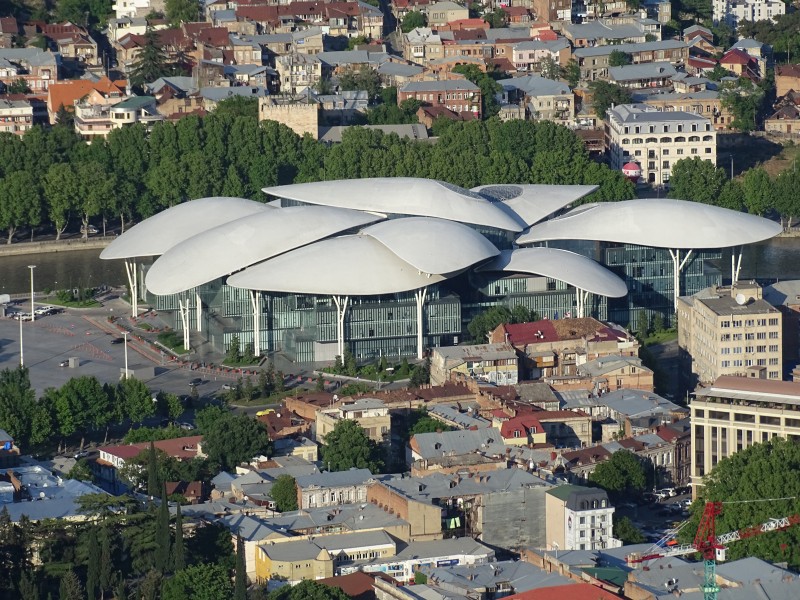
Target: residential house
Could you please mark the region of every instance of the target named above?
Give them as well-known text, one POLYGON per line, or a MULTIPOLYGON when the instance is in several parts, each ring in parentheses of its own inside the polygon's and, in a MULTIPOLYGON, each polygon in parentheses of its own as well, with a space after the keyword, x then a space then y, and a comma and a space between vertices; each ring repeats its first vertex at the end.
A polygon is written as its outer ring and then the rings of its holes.
POLYGON ((536 413, 518 413, 517 415, 508 419, 504 419, 500 424, 500 433, 504 443, 508 445, 517 446, 525 446, 544 445, 548 442, 545 428, 538 420, 536 413))
POLYGON ((248 577, 255 581, 257 575, 256 568, 256 555, 261 544, 272 539, 282 539, 293 535, 289 533, 280 531, 278 527, 271 524, 268 520, 246 514, 240 513, 226 515, 219 519, 219 523, 231 530, 234 549, 236 545, 236 535, 241 536, 244 543, 246 572, 248 577))
POLYGON ((70 112, 74 112, 76 104, 84 100, 95 106, 105 104, 109 105, 117 103, 127 95, 126 88, 127 81, 113 81, 106 77, 102 77, 98 80, 84 79, 72 80, 55 83, 49 86, 47 93, 47 109, 50 124, 55 124, 58 112, 62 107, 70 112))
MULTIPOLYGON (((413 435, 409 441, 409 449, 410 453, 408 463, 415 461, 432 459, 444 456, 455 457, 469 455, 502 443, 502 438, 499 427, 484 427, 473 429, 461 429, 450 431, 417 434, 413 435)), ((502 452, 502 446, 497 446, 493 449, 502 452)))
MULTIPOLYGON (((507 411, 493 411, 493 426, 502 431, 502 427, 505 422, 523 415, 532 415, 541 426, 546 435, 546 442, 558 448, 579 448, 591 445, 592 441, 592 433, 591 416, 579 410, 532 411, 529 409, 511 410, 511 414, 507 411)), ((538 429, 529 435, 537 434, 537 438, 531 438, 530 443, 541 443, 538 429)))
POLYGON ((107 137, 112 130, 139 123, 149 129, 154 124, 165 119, 158 111, 156 107, 156 99, 151 96, 131 96, 113 104, 105 103, 93 104, 89 101, 82 101, 75 105, 75 114, 74 125, 76 133, 83 139, 91 142, 94 139, 107 137))
POLYGON ((300 536, 292 538, 272 539, 262 543, 256 551, 256 581, 265 582, 271 579, 282 579, 293 585, 305 579, 314 580, 333 577, 340 574, 342 569, 357 561, 374 560, 395 556, 397 547, 393 538, 384 531, 372 531, 323 536, 300 536))
MULTIPOLYGON (((565 574, 569 571, 557 572, 547 572, 523 561, 506 560, 484 564, 432 568, 428 577, 428 586, 434 586, 435 592, 425 596, 442 599, 448 598, 489 600, 493 598, 505 598, 517 594, 546 587, 557 586, 561 591, 561 598, 572 600, 571 590, 576 587, 565 574)), ((411 590, 418 590, 415 585, 411 590)), ((596 596, 590 600, 598 600, 596 596)))
POLYGON ((45 102, 33 96, 29 97, 22 94, 0 96, 0 132, 23 135, 37 124, 41 125, 48 122, 45 102))
POLYGON ((410 82, 398 90, 398 105, 408 99, 414 99, 431 106, 443 106, 457 113, 470 112, 480 119, 482 108, 482 100, 480 87, 467 80, 446 80, 444 81, 430 81, 410 82))
POLYGON ((616 17, 627 13, 628 7, 624 0, 609 0, 607 3, 600 0, 576 0, 572 6, 572 13, 574 20, 580 20, 584 19, 593 20, 604 18, 616 17))
POLYGON ((397 540, 406 542, 411 539, 409 523, 391 512, 372 503, 360 502, 333 506, 285 512, 269 519, 269 525, 289 535, 302 536, 327 536, 342 533, 352 533, 372 531, 384 531, 397 540))
POLYGON ((761 80, 761 76, 759 69, 759 64, 756 58, 755 58, 743 50, 736 48, 732 48, 725 53, 719 61, 720 66, 735 74, 738 77, 746 77, 756 82, 761 80))
POLYGON ((767 73, 767 69, 773 67, 773 54, 771 46, 764 44, 759 41, 752 38, 741 38, 732 45, 731 49, 742 50, 757 60, 758 66, 757 72, 762 77, 767 73))
POLYGON ((500 325, 490 333, 490 342, 507 341, 527 360, 524 366, 527 375, 534 379, 550 376, 572 375, 577 373, 578 366, 602 356, 615 355, 637 356, 639 346, 634 336, 618 325, 602 322, 590 317, 583 318, 545 319, 530 323, 500 325))
MULTIPOLYGON (((800 280, 788 280, 777 282, 762 289, 762 297, 783 314, 782 323, 783 329, 782 336, 783 360, 784 364, 788 363, 795 364, 800 360, 800 280)), ((795 104, 800 106, 800 94, 796 94, 795 104)))
POLYGON ((431 359, 430 374, 430 380, 432 385, 440 385, 452 379, 458 373, 483 381, 503 385, 516 384, 519 377, 518 359, 515 349, 510 345, 502 343, 464 346, 440 347, 434 348, 431 359))
POLYGON ((710 289, 690 297, 678 298, 678 341, 682 363, 686 373, 691 373, 690 390, 696 383, 707 384, 724 375, 736 375, 764 379, 782 380, 782 313, 762 298, 762 287, 754 282, 739 282, 735 286, 710 289))
POLYGON ((12 48, 0 49, 0 84, 8 86, 20 80, 24 81, 34 94, 44 94, 51 85, 59 80, 59 68, 61 59, 59 54, 31 47, 33 48, 12 48))
POLYGON ((791 91, 800 92, 800 64, 788 64, 784 65, 775 65, 775 77, 776 95, 779 99, 791 91))
POLYGON ((497 81, 503 87, 503 96, 505 101, 512 104, 517 104, 525 108, 525 115, 530 119, 536 120, 551 121, 561 124, 566 124, 573 121, 575 112, 575 97, 567 84, 562 82, 535 75, 529 75, 497 81))
POLYGON ((11 16, 6 16, 4 17, 0 17, 0 48, 12 48, 16 40, 20 34, 20 27, 15 17, 11 16))
POLYGON ((751 22, 769 20, 774 22, 776 17, 786 13, 786 5, 778 0, 713 0, 712 5, 714 24, 725 23, 731 30, 736 31, 741 21, 747 21, 751 22))
POLYGON ((575 49, 573 55, 580 68, 582 81, 593 81, 599 79, 607 79, 609 75, 609 57, 613 51, 619 51, 631 55, 632 64, 659 62, 667 62, 676 66, 686 64, 689 57, 688 45, 680 40, 665 40, 644 43, 609 45, 575 49))
POLYGON ((428 26, 437 29, 438 27, 454 21, 464 20, 469 18, 469 11, 467 7, 463 5, 449 0, 441 0, 428 3, 430 4, 420 6, 418 10, 426 16, 428 26))
POLYGON ((646 0, 643 4, 648 18, 655 20, 664 25, 668 23, 672 18, 672 4, 671 0, 646 0))
POLYGON ((164 12, 165 8, 164 0, 116 0, 111 8, 115 11, 116 19, 129 18, 144 17, 152 13, 164 12))
POLYGON ((678 91, 686 80, 704 80, 704 78, 692 78, 688 77, 683 80, 672 77, 672 83, 675 91, 659 93, 632 93, 634 103, 646 104, 660 111, 669 112, 687 112, 702 116, 710 120, 716 130, 720 131, 730 129, 733 119, 733 114, 728 107, 724 106, 721 100, 719 91, 712 89, 701 89, 697 91, 678 91))
POLYGON ((644 104, 627 104, 608 109, 605 126, 606 150, 611 168, 619 171, 627 162, 636 161, 640 166, 643 180, 650 184, 661 185, 668 183, 674 163, 685 157, 696 157, 716 164, 717 133, 709 118, 686 112, 662 112, 644 104))
POLYGON ((353 403, 342 403, 336 406, 318 410, 316 414, 316 433, 317 441, 324 444, 326 436, 333 431, 337 423, 343 420, 351 420, 356 422, 365 432, 370 439, 379 443, 387 443, 391 428, 391 418, 388 407, 381 401, 370 398, 359 398, 353 403))
POLYGON ((658 88, 669 87, 671 78, 677 74, 677 71, 673 65, 667 62, 657 62, 632 65, 628 65, 609 68, 609 81, 627 89, 658 88))
POLYGON ((208 497, 208 491, 206 485, 203 481, 193 481, 189 482, 183 481, 174 482, 166 481, 165 485, 167 497, 175 495, 183 497, 190 504, 198 504, 204 502, 208 497))
POLYGON ((612 19, 604 19, 575 24, 571 23, 563 25, 563 33, 575 48, 591 47, 612 44, 634 44, 660 40, 660 23, 647 19, 641 19, 635 15, 612 19))
POLYGON ((532 71, 541 72, 542 66, 542 61, 546 59, 554 61, 558 66, 566 66, 571 56, 571 48, 569 42, 564 38, 558 38, 552 41, 534 40, 519 42, 512 47, 512 62, 517 71, 532 71))
POLYGON ((621 542, 613 538, 613 524, 612 519, 615 509, 610 503, 607 494, 604 490, 571 485, 561 485, 546 491, 546 516, 547 524, 546 537, 549 549, 570 550, 593 550, 621 546, 621 542))
POLYGON ((442 37, 440 33, 428 27, 418 28, 403 34, 402 39, 403 58, 408 61, 425 66, 432 60, 439 59, 444 56, 444 45, 442 37))
POLYGON ((571 0, 532 0, 532 8, 539 19, 548 23, 555 21, 571 22, 572 4, 571 0))
POLYGON ((86 28, 67 22, 60 24, 47 24, 42 29, 42 33, 54 46, 63 59, 75 60, 90 66, 98 66, 102 64, 102 58, 98 50, 98 45, 86 28))
POLYGON ((692 453, 691 478, 695 497, 704 478, 719 461, 755 444, 767 442, 775 436, 796 441, 800 438, 800 419, 798 415, 800 404, 800 384, 793 382, 764 380, 755 378, 724 375, 714 381, 712 385, 696 390, 690 403, 692 431, 691 436, 692 453))
POLYGON ((427 411, 428 416, 450 427, 457 429, 475 429, 491 427, 491 422, 479 415, 479 405, 476 403, 471 403, 466 408, 460 403, 453 404, 437 404, 430 407, 427 411))
POLYGON ((142 36, 147 32, 148 28, 166 28, 166 25, 159 25, 149 23, 145 17, 124 17, 109 19, 107 28, 109 41, 114 42, 118 42, 124 35, 131 34, 142 36))
POLYGON ((331 506, 360 502, 364 502, 367 497, 367 489, 375 480, 371 472, 367 469, 352 469, 348 471, 336 472, 324 472, 295 477, 296 481, 298 497, 298 506, 302 509, 331 506))
POLYGON ((593 394, 601 394, 611 391, 623 389, 653 390, 653 371, 642 364, 642 360, 638 356, 618 355, 613 354, 596 358, 578 366, 576 374, 570 375, 544 377, 544 381, 558 391, 567 390, 578 390, 593 394))

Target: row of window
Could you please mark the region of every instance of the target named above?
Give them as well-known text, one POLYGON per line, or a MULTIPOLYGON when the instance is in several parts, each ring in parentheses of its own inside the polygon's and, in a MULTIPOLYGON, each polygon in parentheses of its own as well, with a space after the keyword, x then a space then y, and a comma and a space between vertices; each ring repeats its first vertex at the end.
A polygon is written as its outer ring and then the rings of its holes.
POLYGON ((766 340, 768 335, 770 339, 779 339, 779 331, 772 331, 768 332, 760 332, 741 334, 742 333, 734 334, 720 334, 720 342, 737 341, 741 341, 742 339, 749 340, 766 340))
MULTIPOLYGON (((683 136, 678 136, 674 138, 662 137, 659 139, 654 137, 650 138, 622 138, 622 144, 634 144, 638 145, 643 143, 647 144, 664 143, 685 143, 687 138, 683 136)), ((700 136, 689 136, 688 138, 688 142, 700 142, 701 140, 700 136)), ((702 141, 707 142, 713 141, 713 136, 707 135, 702 137, 702 141)), ((665 150, 664 154, 668 154, 668 150, 665 150)))
MULTIPOLYGON (((708 131, 712 129, 710 123, 705 123, 702 127, 695 123, 691 125, 691 132, 702 131, 708 131)), ((632 133, 629 126, 624 126, 624 134, 635 133, 644 133, 644 127, 637 126, 633 127, 632 133)), ((684 128, 684 124, 676 124, 676 132, 683 132, 684 128)), ((662 127, 662 133, 670 133, 669 125, 665 124, 662 127)), ((647 132, 652 133, 656 133, 656 126, 650 125, 647 132)))
POLYGON ((738 319, 730 321, 731 320, 724 320, 720 322, 720 327, 724 328, 735 327, 740 327, 744 324, 745 327, 752 327, 758 324, 758 326, 764 326, 768 323, 769 326, 778 326, 779 322, 779 318, 771 318, 767 320, 761 319, 748 319, 744 320, 738 319))
POLYGON ((775 345, 771 345, 745 346, 743 349, 741 346, 733 347, 725 347, 721 348, 720 352, 722 355, 737 354, 747 353, 749 354, 754 352, 754 347, 756 353, 775 352, 779 352, 779 347, 776 343, 775 345))

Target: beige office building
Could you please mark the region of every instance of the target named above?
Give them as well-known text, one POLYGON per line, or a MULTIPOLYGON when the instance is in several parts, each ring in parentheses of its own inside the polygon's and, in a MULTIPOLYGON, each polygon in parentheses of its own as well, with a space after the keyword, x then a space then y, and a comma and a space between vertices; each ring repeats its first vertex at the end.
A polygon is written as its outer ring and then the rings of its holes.
POLYGON ((709 384, 722 375, 738 375, 752 378, 778 380, 782 379, 782 313, 762 298, 762 288, 753 282, 739 282, 735 286, 710 289, 690 297, 681 297, 678 301, 678 340, 684 373, 690 369, 694 380, 689 384, 709 384))
POLYGON ((722 376, 709 387, 698 390, 690 404, 691 416, 691 443, 693 451, 691 461, 691 477, 694 497, 704 478, 722 458, 727 457, 756 443, 766 442, 776 436, 800 441, 800 383, 779 381, 769 381, 743 377, 722 376))

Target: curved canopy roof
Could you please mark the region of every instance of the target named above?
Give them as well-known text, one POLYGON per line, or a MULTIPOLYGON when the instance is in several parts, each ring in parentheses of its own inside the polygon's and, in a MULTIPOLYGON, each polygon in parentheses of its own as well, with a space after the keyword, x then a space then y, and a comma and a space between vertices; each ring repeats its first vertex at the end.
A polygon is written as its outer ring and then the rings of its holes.
POLYGON ((676 249, 717 248, 748 244, 771 238, 781 232, 781 225, 760 217, 705 204, 681 200, 663 199, 640 199, 634 200, 581 206, 560 217, 535 225, 517 239, 517 244, 523 244, 553 240, 595 240, 676 249))
POLYGON ((172 247, 198 234, 227 222, 262 212, 277 210, 262 203, 240 198, 226 197, 209 197, 186 202, 167 209, 139 223, 119 236, 101 252, 100 259, 124 259, 147 256, 157 256, 163 254, 172 247))
POLYGON ((559 249, 537 247, 502 251, 499 256, 488 263, 477 268, 478 271, 498 271, 536 274, 559 280, 588 292, 609 297, 621 297, 626 295, 628 291, 624 282, 616 275, 590 259, 575 253, 559 249))
POLYGON ((475 187, 472 191, 511 210, 519 221, 527 227, 538 222, 562 208, 597 190, 599 186, 595 185, 555 185, 509 184, 507 185, 490 185, 475 187))
POLYGON ((155 294, 164 295, 183 291, 237 271, 248 266, 343 231, 374 222, 380 218, 368 213, 321 206, 301 206, 259 212, 205 231, 174 246, 163 254, 152 266, 146 276, 146 287, 155 294))
POLYGON ((228 285, 245 289, 327 295, 381 295, 417 289, 445 280, 442 275, 423 275, 413 266, 400 258, 375 238, 367 235, 348 235, 321 241, 295 250, 250 267, 228 278, 228 285))
POLYGON ((263 188, 264 192, 271 195, 312 204, 318 204, 388 214, 400 214, 435 217, 516 232, 525 228, 513 217, 478 194, 451 184, 429 179, 399 178, 373 178, 316 182, 263 188))
POLYGON ((467 226, 456 222, 426 217, 408 217, 389 220, 366 228, 361 232, 378 240, 399 257, 423 273, 442 275, 453 274, 498 254, 499 250, 481 234, 467 226))

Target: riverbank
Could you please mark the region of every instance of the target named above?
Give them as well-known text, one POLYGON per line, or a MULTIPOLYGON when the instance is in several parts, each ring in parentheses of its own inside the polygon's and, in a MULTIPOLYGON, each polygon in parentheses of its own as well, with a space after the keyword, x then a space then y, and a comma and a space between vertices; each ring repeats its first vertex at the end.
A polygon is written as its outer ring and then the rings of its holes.
POLYGON ((19 242, 8 244, 0 245, 0 256, 17 256, 22 255, 86 250, 106 248, 116 237, 97 237, 85 240, 81 238, 69 239, 27 242, 19 242))

